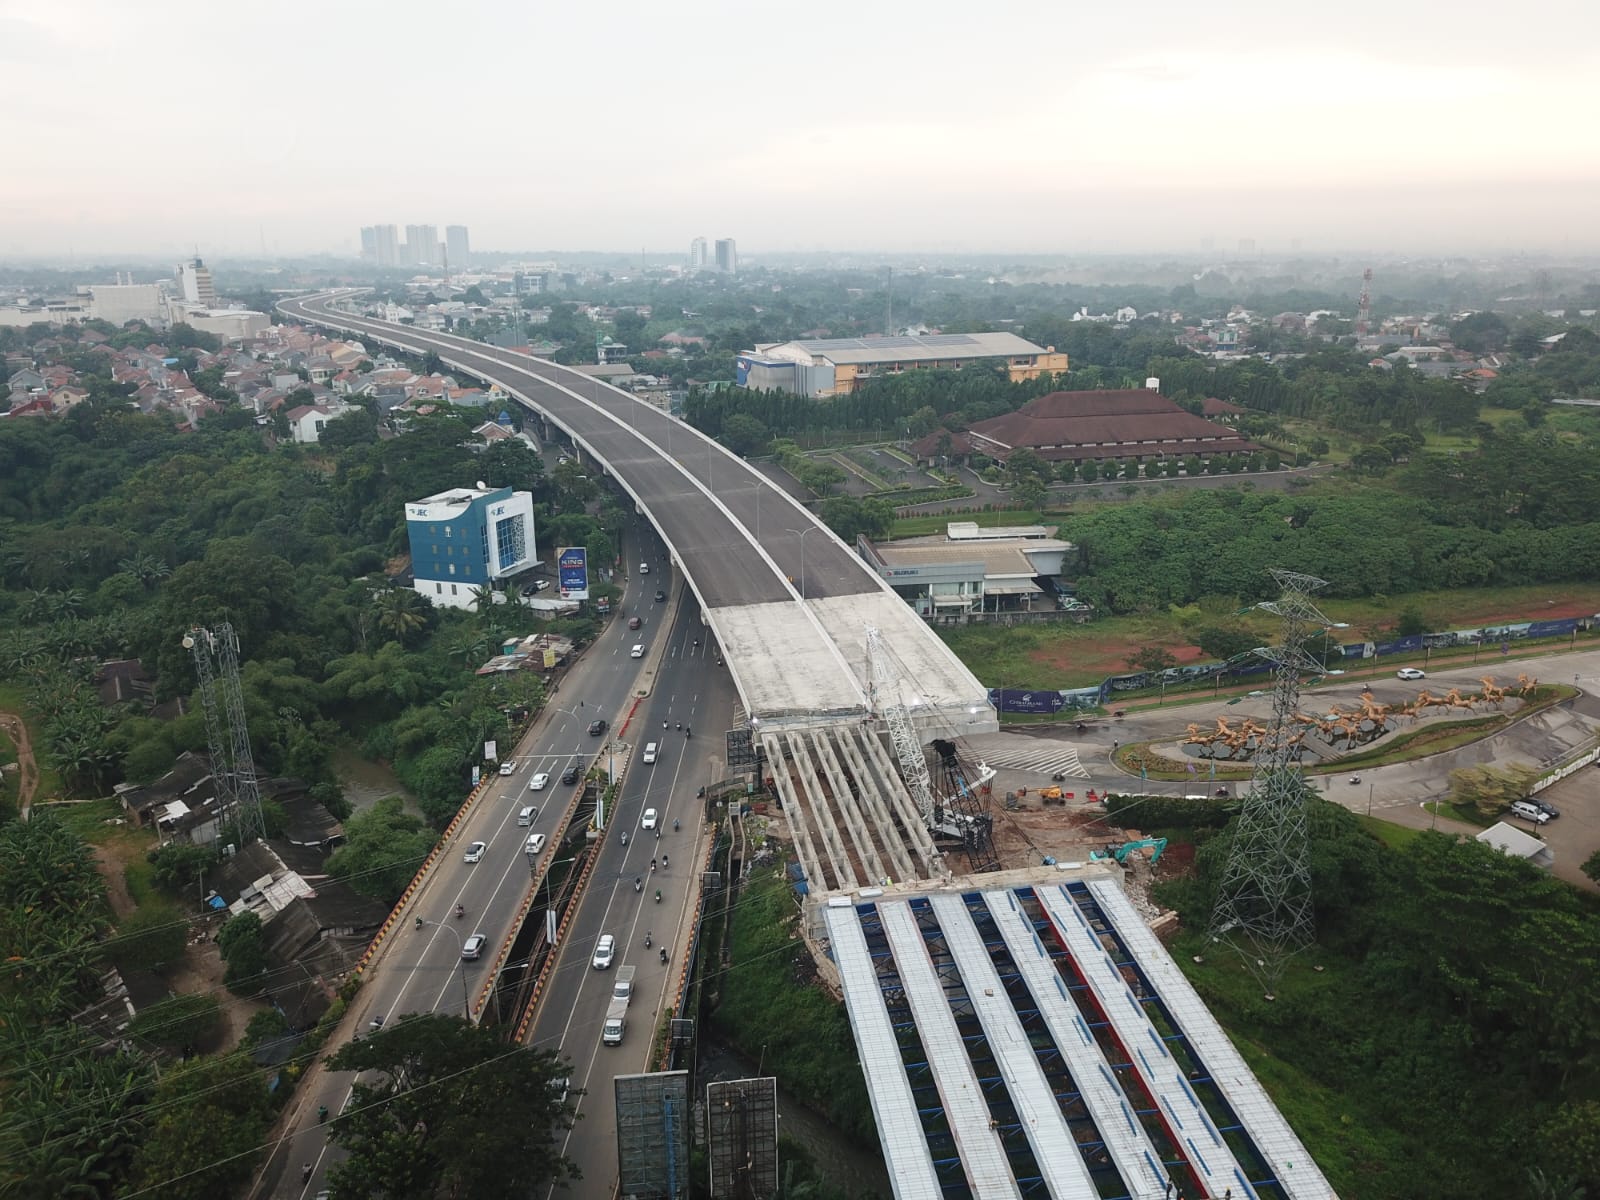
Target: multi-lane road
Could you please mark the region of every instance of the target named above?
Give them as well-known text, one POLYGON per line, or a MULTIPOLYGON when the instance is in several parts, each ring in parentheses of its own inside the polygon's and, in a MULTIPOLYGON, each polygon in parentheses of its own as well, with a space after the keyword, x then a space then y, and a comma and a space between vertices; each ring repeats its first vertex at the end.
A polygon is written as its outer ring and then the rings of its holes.
MULTIPOLYGON (((621 611, 582 658, 510 757, 514 773, 494 776, 443 848, 440 857, 383 947, 352 1007, 350 1029, 365 1036, 374 1018, 391 1020, 416 1011, 481 1016, 484 991, 514 934, 521 904, 540 872, 560 866, 560 830, 576 790, 560 780, 568 766, 612 768, 624 774, 624 783, 583 898, 558 950, 533 1034, 534 1045, 559 1051, 574 1063, 572 1086, 592 1093, 578 1101, 585 1118, 563 1143, 589 1179, 610 1179, 616 1173, 613 1122, 608 1102, 611 1074, 643 1070, 669 972, 680 964, 677 926, 691 903, 689 862, 700 835, 696 791, 721 770, 722 738, 735 710, 735 693, 689 601, 647 526, 630 530, 629 554, 654 563, 651 575, 626 580, 621 611), (618 936, 618 962, 639 964, 638 994, 622 1047, 599 1047, 599 1025, 612 975, 589 968, 594 944, 602 930, 618 936), (641 956, 644 930, 664 936, 673 965, 641 956), (664 826, 662 839, 638 835, 641 813, 654 806, 664 826), (464 941, 477 932, 485 936, 480 958, 468 962, 460 957, 464 941), (546 834, 546 846, 532 868, 524 846, 531 833, 546 834), (656 763, 642 764, 643 749, 650 740, 659 743, 656 763), (588 726, 599 717, 609 723, 605 736, 590 736, 588 726), (679 854, 651 876, 651 856, 679 854), (465 862, 469 846, 485 843, 479 862, 465 862), (528 804, 539 809, 528 827, 517 822, 528 804), (654 602, 658 587, 683 604, 654 602), (631 710, 632 720, 620 741, 613 741, 631 710), (540 773, 549 776, 541 790, 529 786, 540 773), (626 627, 632 614, 641 616, 641 630, 626 627), (635 893, 634 877, 655 882, 635 893), (632 658, 633 645, 645 645, 645 657, 632 658)), ((323 1188, 338 1151, 327 1143, 314 1115, 320 1104, 337 1113, 349 1099, 353 1075, 323 1071, 313 1076, 298 1101, 293 1131, 274 1154, 258 1195, 310 1198, 323 1188), (302 1181, 302 1164, 312 1165, 311 1179, 302 1181)))

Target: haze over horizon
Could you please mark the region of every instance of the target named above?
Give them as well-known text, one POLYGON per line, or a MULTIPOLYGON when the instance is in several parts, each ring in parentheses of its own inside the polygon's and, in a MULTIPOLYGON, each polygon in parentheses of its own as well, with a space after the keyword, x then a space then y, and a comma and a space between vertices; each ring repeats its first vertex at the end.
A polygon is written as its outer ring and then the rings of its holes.
POLYGON ((1554 0, 1536 20, 1510 21, 1503 6, 1470 0, 1449 9, 1410 1, 1384 8, 1381 21, 1330 21, 1328 13, 1248 0, 1219 9, 1155 0, 1137 10, 1008 0, 979 9, 940 0, 909 10, 823 0, 802 13, 708 0, 674 10, 627 0, 576 12, 467 0, 446 8, 398 0, 378 10, 291 0, 255 10, 186 0, 0 0, 0 60, 21 117, 13 121, 0 197, 0 255, 356 253, 362 224, 467 224, 475 249, 684 252, 692 236, 737 238, 742 255, 803 251, 1025 253, 1233 250, 1245 238, 1261 250, 1592 251, 1600 247, 1600 141, 1588 125, 1587 83, 1600 73, 1600 5, 1554 0))

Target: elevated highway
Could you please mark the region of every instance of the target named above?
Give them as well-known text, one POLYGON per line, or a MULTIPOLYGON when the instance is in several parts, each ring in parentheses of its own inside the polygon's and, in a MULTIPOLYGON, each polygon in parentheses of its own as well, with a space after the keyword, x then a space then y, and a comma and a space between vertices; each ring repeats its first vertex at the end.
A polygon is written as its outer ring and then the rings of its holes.
POLYGON ((460 337, 377 320, 350 310, 360 291, 343 291, 283 301, 278 308, 293 319, 366 339, 415 355, 434 353, 453 370, 500 385, 526 408, 557 427, 606 470, 652 523, 684 575, 722 651, 753 730, 817 729, 870 720, 882 711, 871 695, 865 629, 875 626, 916 694, 903 696, 915 722, 930 735, 959 736, 993 731, 999 727, 983 686, 884 582, 810 513, 724 447, 655 407, 574 369, 460 337))

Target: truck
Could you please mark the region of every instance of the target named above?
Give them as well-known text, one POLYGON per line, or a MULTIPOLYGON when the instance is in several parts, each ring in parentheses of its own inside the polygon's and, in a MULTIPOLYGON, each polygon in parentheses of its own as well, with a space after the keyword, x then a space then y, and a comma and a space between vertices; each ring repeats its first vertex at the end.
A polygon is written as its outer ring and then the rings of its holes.
POLYGON ((623 965, 615 973, 612 1000, 620 1000, 626 1005, 631 999, 636 969, 634 965, 623 965))
POLYGON ((606 1045, 620 1045, 625 1031, 628 1002, 624 1000, 612 999, 608 1007, 602 1030, 602 1042, 606 1045))
POLYGON ((636 967, 631 964, 619 967, 614 978, 613 988, 602 1030, 602 1043, 608 1045, 619 1045, 623 1039, 626 1023, 626 1012, 632 997, 636 967))

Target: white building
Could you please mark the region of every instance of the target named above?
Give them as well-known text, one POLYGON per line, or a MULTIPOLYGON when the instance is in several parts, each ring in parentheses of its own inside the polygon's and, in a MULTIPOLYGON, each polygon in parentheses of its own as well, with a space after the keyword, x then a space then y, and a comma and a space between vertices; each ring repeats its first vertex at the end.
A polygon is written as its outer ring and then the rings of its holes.
POLYGON ((216 309, 175 301, 171 304, 173 323, 185 323, 198 330, 214 334, 226 341, 244 341, 259 337, 272 325, 268 314, 243 309, 216 309))
POLYGON ((716 268, 719 272, 729 274, 736 274, 738 269, 738 257, 735 240, 730 237, 716 240, 715 246, 716 268))
POLYGON ((286 414, 292 442, 300 444, 317 444, 320 440, 320 436, 327 423, 353 411, 352 406, 335 403, 322 403, 314 405, 302 405, 291 410, 286 414))
POLYGON ((157 284, 118 284, 114 285, 92 285, 89 289, 95 317, 120 327, 133 320, 140 320, 152 325, 163 325, 168 317, 166 290, 157 284))
POLYGON ((701 271, 707 268, 708 256, 708 244, 705 237, 694 237, 690 243, 689 256, 689 270, 694 271, 701 271))
POLYGON ((218 300, 211 272, 197 256, 192 262, 179 264, 174 271, 181 299, 185 302, 207 308, 216 308, 218 300))
POLYGON ((1061 580, 1076 546, 1053 536, 1046 526, 982 527, 972 522, 950 522, 945 534, 875 543, 863 536, 857 539, 857 554, 926 620, 961 622, 999 613, 1051 612, 1063 607, 1061 599, 1071 588, 1061 580))
POLYGON ((481 487, 454 489, 405 505, 415 591, 441 607, 474 608, 477 588, 492 586, 537 564, 532 493, 481 487))

